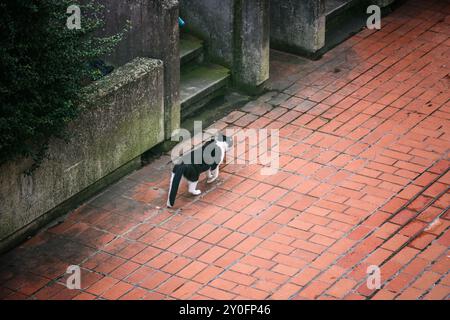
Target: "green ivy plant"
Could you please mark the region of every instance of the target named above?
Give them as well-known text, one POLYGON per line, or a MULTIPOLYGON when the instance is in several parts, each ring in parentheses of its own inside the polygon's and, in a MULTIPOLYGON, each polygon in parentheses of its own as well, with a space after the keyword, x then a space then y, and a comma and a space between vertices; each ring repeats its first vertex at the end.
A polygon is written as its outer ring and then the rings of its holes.
POLYGON ((45 157, 49 142, 52 137, 67 139, 66 126, 80 114, 80 107, 83 103, 83 88, 90 82, 99 78, 99 72, 93 68, 91 62, 110 53, 121 39, 124 33, 106 37, 98 36, 98 31, 104 24, 102 17, 102 7, 89 0, 85 0, 78 4, 68 0, 0 0, 0 164, 25 157, 31 157, 34 163, 31 171, 38 167, 45 157), (67 7, 76 4, 81 8, 81 29, 69 29, 66 22, 70 16, 67 12, 67 7))

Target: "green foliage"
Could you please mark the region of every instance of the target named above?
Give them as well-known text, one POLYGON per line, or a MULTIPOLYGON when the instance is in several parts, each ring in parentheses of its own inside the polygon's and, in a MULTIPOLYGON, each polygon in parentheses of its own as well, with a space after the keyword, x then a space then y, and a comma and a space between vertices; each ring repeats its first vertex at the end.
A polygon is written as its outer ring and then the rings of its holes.
POLYGON ((66 25, 68 17, 67 8, 75 3, 69 0, 0 0, 0 164, 21 157, 33 157, 35 167, 41 162, 46 152, 51 137, 66 138, 65 130, 68 123, 78 116, 83 97, 82 92, 87 83, 99 76, 98 71, 90 67, 90 62, 111 52, 117 43, 121 40, 122 34, 106 37, 99 37, 94 33, 104 24, 101 15, 102 8, 91 1, 82 1, 81 10, 81 30, 69 30, 66 25))

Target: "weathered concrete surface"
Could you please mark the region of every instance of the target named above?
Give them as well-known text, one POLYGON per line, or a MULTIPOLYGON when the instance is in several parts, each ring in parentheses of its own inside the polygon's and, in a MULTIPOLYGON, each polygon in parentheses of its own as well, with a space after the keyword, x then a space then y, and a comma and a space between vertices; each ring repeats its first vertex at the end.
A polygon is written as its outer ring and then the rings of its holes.
POLYGON ((105 27, 104 34, 109 35, 120 33, 129 24, 131 28, 114 52, 107 60, 115 65, 122 65, 137 57, 147 57, 159 59, 164 62, 165 116, 165 138, 170 138, 172 131, 179 128, 180 118, 180 99, 179 95, 180 79, 179 48, 179 29, 178 25, 179 5, 177 0, 97 0, 105 6, 105 27))
POLYGON ((239 86, 246 86, 257 87, 263 84, 269 77, 270 38, 270 0, 254 0, 252 1, 244 0, 238 2, 238 6, 236 10, 238 22, 236 25, 236 44, 235 53, 236 55, 234 69, 236 73, 235 80, 239 86))
POLYGON ((289 52, 306 55, 313 55, 322 48, 325 44, 326 21, 325 14, 325 0, 271 0, 271 47, 289 52))
POLYGON ((115 71, 92 86, 93 91, 89 97, 91 104, 85 108, 80 117, 69 128, 70 141, 55 140, 51 142, 47 159, 30 177, 22 174, 30 165, 29 159, 0 166, 0 251, 19 234, 26 233, 28 225, 48 212, 104 177, 133 160, 152 147, 164 140, 163 69, 163 63, 158 60, 139 58, 115 71))
POLYGON ((224 65, 232 70, 234 83, 249 88, 257 87, 268 79, 269 51, 269 0, 248 1, 244 0, 181 0, 180 5, 181 15, 186 22, 186 29, 205 41, 208 58, 214 62, 224 65))
POLYGON ((180 14, 186 22, 185 29, 204 40, 207 47, 208 57, 215 61, 227 67, 231 68, 233 64, 234 36, 233 32, 234 0, 180 0, 180 14))

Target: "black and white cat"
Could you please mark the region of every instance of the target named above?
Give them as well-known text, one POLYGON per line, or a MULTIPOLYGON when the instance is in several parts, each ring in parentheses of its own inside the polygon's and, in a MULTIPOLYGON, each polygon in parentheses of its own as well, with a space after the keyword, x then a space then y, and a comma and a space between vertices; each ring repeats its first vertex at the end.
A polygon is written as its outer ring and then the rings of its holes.
POLYGON ((170 208, 174 206, 179 186, 183 177, 188 183, 188 189, 191 194, 197 196, 202 193, 197 187, 201 173, 207 172, 208 184, 213 183, 219 176, 219 166, 223 163, 226 152, 232 148, 233 144, 232 138, 227 137, 221 134, 207 142, 200 148, 193 150, 188 154, 183 156, 180 163, 175 165, 172 172, 167 205, 170 208))

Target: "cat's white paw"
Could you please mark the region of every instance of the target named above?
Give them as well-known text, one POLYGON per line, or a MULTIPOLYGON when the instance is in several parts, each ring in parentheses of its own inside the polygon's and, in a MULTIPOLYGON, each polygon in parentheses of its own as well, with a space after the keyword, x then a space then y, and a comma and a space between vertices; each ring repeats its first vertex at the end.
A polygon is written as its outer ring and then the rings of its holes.
POLYGON ((194 190, 196 191, 192 192, 192 195, 197 196, 201 195, 202 193, 202 191, 198 190, 194 190))

